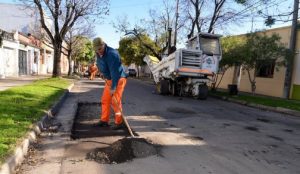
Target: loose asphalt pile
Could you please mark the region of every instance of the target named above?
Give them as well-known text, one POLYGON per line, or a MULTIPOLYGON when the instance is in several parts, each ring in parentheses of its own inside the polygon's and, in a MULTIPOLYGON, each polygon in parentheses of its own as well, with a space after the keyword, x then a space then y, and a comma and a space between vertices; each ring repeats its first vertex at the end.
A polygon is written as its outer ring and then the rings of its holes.
POLYGON ((142 158, 158 154, 158 147, 155 145, 142 138, 124 138, 115 142, 109 146, 105 148, 98 148, 93 151, 88 153, 87 155, 87 159, 90 160, 94 160, 99 163, 106 164, 116 164, 121 163, 132 160, 132 159, 137 158, 142 158))

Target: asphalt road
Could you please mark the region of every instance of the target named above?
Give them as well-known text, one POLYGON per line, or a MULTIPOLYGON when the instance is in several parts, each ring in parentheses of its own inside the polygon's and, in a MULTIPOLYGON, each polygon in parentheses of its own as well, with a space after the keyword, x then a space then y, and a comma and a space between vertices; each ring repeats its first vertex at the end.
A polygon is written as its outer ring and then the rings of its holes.
MULTIPOLYGON (((197 173, 206 174, 286 174, 300 174, 300 118, 277 113, 260 110, 212 98, 205 100, 196 100, 189 98, 157 95, 154 91, 154 86, 148 83, 129 78, 125 91, 123 102, 124 113, 134 131, 141 137, 145 138, 162 147, 160 155, 136 159, 127 163, 107 165, 85 160, 85 153, 82 153, 82 143, 67 143, 59 150, 61 166, 53 162, 52 167, 58 167, 55 173, 90 173, 117 174, 145 174, 164 173, 193 174, 197 173), (69 149, 73 149, 71 155, 69 149)), ((82 89, 76 91, 77 101, 98 102, 103 83, 98 81, 82 81, 77 84, 82 89)), ((41 157, 45 160, 30 167, 23 167, 23 173, 41 173, 46 162, 51 160, 46 156, 41 157)), ((105 142, 111 143, 114 138, 98 137, 102 141, 101 146, 105 146, 105 142)), ((52 138, 43 141, 54 144, 56 140, 52 138)), ((43 154, 43 147, 36 156, 43 154)), ((46 168, 52 168, 49 163, 46 168)), ((84 146, 91 147, 91 143, 84 146)), ((50 151, 55 154, 55 149, 50 151)))

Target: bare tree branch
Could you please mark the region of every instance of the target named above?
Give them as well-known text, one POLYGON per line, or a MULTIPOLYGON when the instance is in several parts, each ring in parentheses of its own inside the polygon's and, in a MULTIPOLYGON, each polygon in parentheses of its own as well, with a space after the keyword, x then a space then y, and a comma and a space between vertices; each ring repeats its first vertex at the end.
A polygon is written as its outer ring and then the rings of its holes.
MULTIPOLYGON (((53 77, 61 76, 61 69, 60 64, 61 60, 60 55, 61 55, 62 43, 68 31, 75 25, 77 21, 84 18, 87 20, 98 20, 102 16, 108 13, 108 0, 33 0, 34 5, 38 8, 40 16, 41 25, 43 29, 44 29, 51 40, 54 48, 54 58, 53 77), (46 22, 47 18, 51 19, 55 23, 51 26, 47 26, 46 22), (51 32, 51 27, 53 27, 54 31, 55 32, 51 32)), ((20 0, 26 5, 29 5, 28 1, 24 0, 20 0)))

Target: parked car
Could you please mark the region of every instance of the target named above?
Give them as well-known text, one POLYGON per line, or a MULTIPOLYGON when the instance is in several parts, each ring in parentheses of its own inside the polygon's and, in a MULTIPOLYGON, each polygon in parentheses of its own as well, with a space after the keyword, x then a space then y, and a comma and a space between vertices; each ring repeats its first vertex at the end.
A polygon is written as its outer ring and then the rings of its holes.
POLYGON ((135 69, 128 69, 128 76, 131 77, 136 77, 137 75, 137 73, 135 69))
POLYGON ((89 70, 86 70, 85 72, 84 70, 83 77, 89 78, 90 77, 90 73, 89 70))

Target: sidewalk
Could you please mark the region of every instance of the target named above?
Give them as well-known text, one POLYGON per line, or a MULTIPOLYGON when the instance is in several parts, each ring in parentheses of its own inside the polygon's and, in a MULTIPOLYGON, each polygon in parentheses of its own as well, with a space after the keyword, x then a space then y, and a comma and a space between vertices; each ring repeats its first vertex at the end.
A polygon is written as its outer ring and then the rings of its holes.
MULTIPOLYGON (((98 80, 91 81, 84 79, 75 83, 67 98, 61 107, 61 108, 55 117, 55 120, 62 124, 58 132, 54 133, 48 132, 42 133, 38 141, 38 144, 33 145, 37 147, 32 148, 31 153, 28 158, 24 161, 23 165, 18 169, 17 168, 17 173, 25 173, 32 174, 37 173, 42 174, 46 174, 53 173, 51 174, 68 173, 65 171, 71 170, 74 166, 75 163, 83 169, 80 170, 86 170, 86 167, 82 166, 85 156, 86 148, 90 148, 88 146, 90 142, 82 142, 79 140, 73 140, 71 141, 70 137, 74 119, 78 107, 78 103, 99 103, 101 91, 98 84, 104 84, 104 81, 98 80), (76 157, 79 155, 81 158, 76 157)), ((97 167, 96 163, 94 163, 93 167, 97 167)), ((85 171, 84 173, 90 173, 85 171)), ((108 142, 107 140, 104 142, 108 142)))
POLYGON ((7 77, 4 79, 0 79, 0 91, 3 91, 9 88, 17 86, 21 86, 32 83, 34 81, 51 77, 52 76, 21 76, 19 77, 7 77))

